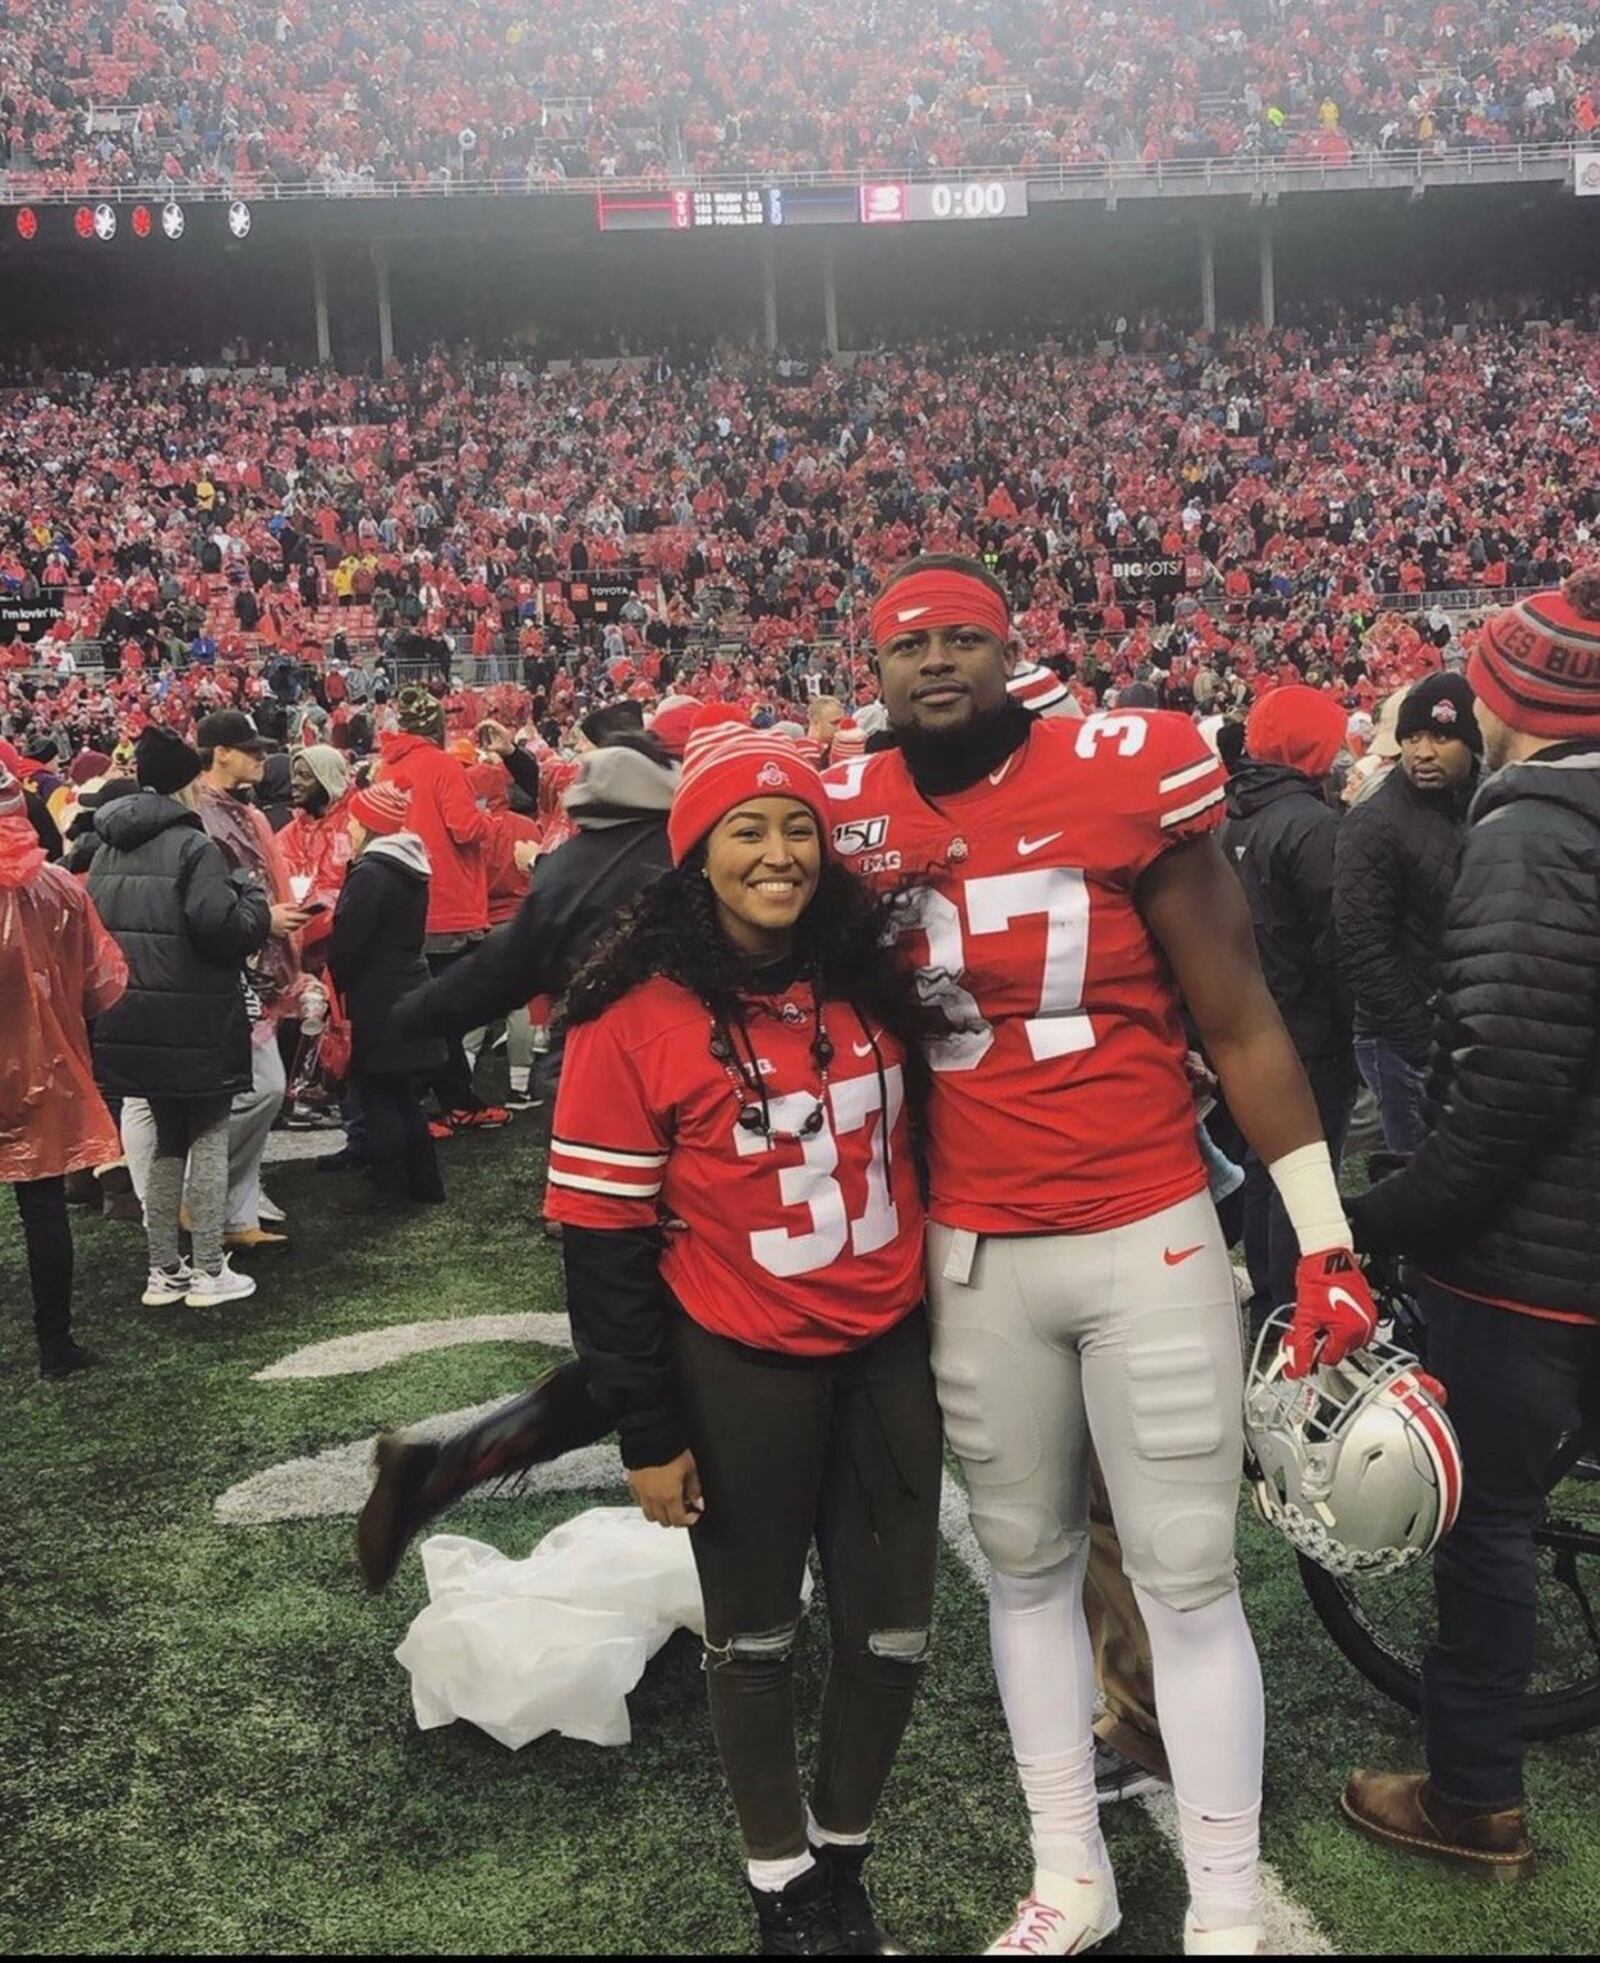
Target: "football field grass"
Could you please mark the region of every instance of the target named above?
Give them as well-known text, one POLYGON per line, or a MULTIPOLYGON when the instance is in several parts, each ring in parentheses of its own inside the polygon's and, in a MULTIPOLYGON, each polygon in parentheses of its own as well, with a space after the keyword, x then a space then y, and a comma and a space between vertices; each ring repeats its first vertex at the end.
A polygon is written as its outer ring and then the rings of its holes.
MULTIPOLYGON (((452 1205, 385 1231, 354 1210, 355 1187, 298 1165, 274 1168, 270 1186, 294 1223, 294 1253, 257 1262, 256 1300, 217 1311, 141 1310, 143 1235, 77 1214, 79 1332, 102 1366, 62 1385, 36 1382, 20 1237, 9 1201, 0 1202, 0 1902, 0 1948, 7 1952, 748 1953, 750 1930, 731 1818, 712 1753, 694 1642, 680 1634, 651 1666, 632 1701, 634 1743, 612 1751, 550 1737, 514 1754, 464 1724, 421 1734, 393 1650, 427 1597, 414 1554, 385 1598, 369 1601, 355 1578, 348 1514, 225 1524, 214 1502, 245 1479, 430 1414, 478 1404, 518 1387, 553 1354, 525 1343, 470 1343, 342 1375, 259 1382, 253 1374, 318 1341, 392 1325, 561 1308, 559 1257, 528 1225, 542 1185, 539 1155, 513 1130, 444 1147, 452 1205)), ((1334 1800, 1351 1764, 1416 1764, 1417 1728, 1345 1665, 1306 1606, 1288 1549, 1246 1517, 1241 1538, 1246 1593, 1270 1697, 1265 1848, 1283 1889, 1332 1948, 1351 1954, 1590 1954, 1600 1918, 1594 1739, 1537 1748, 1529 1768, 1543 1871, 1525 1888, 1487 1888, 1372 1849, 1339 1824, 1334 1800)), ((1024 1824, 987 1660, 982 1596, 956 1550, 943 1553, 935 1660, 880 1820, 877 1888, 885 1920, 914 1953, 970 1954, 994 1936, 1027 1879, 1024 1824)), ((1171 1954, 1182 1918, 1182 1877, 1155 1815, 1134 1804, 1106 1816, 1126 1919, 1107 1953, 1171 1954)), ((469 1503, 445 1526, 523 1555, 546 1529, 611 1491, 469 1503)), ((806 1643, 804 1708, 815 1709, 819 1642, 806 1643)))

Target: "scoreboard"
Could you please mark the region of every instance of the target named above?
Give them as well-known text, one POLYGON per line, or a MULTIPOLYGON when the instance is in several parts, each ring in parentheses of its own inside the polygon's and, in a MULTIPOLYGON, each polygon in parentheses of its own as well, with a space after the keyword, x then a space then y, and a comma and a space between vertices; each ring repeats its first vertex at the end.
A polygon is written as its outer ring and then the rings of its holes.
POLYGON ((889 181, 850 186, 767 185, 732 188, 665 187, 645 192, 597 193, 596 218, 599 231, 679 231, 787 227, 828 224, 865 225, 1025 218, 1029 212, 1028 187, 1022 178, 909 183, 889 181))

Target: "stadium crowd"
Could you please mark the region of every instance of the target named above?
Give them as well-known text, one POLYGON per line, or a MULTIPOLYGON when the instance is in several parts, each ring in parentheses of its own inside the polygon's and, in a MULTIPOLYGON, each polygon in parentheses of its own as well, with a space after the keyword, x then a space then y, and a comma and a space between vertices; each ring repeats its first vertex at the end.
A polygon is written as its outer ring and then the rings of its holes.
POLYGON ((494 701, 407 684, 373 712, 369 753, 334 730, 325 686, 276 723, 197 693, 106 753, 64 750, 34 722, 0 745, 0 974, 9 1032, 0 1075, 0 1166, 24 1221, 43 1377, 69 1377, 94 1361, 72 1335, 71 1199, 145 1226, 145 1307, 216 1310, 252 1297, 258 1276, 231 1263, 284 1245, 289 1223, 260 1187, 264 1140, 280 1113, 347 1132, 328 1169, 364 1173, 369 1221, 448 1198, 437 1145, 523 1121, 550 1150, 546 1231, 561 1238, 577 1359, 445 1444, 386 1439, 358 1543, 370 1583, 382 1585, 419 1529, 476 1486, 618 1431, 630 1487, 650 1520, 694 1531, 713 1727, 740 1826, 763 1954, 886 1954, 864 1877, 873 1814, 928 1660, 943 1428, 966 1466, 974 1529, 990 1563, 993 1658, 1033 1825, 1034 1885, 992 1954, 1073 1954, 1112 1933, 1120 1915, 1098 1805, 1170 1781, 1190 1891, 1185 1954, 1258 1954, 1262 1687, 1232 1554, 1244 1425, 1263 1474, 1265 1514, 1319 1559, 1402 1563, 1435 1551, 1442 1638, 1425 1667, 1426 1774, 1353 1773, 1343 1811, 1370 1838, 1510 1881, 1531 1875, 1520 1710, 1537 1611, 1533 1522, 1581 1443, 1595 1384, 1594 1200, 1600 576, 1590 571, 1490 615, 1459 672, 1423 650, 1374 723, 1342 680, 1282 661, 1229 717, 1152 665, 1092 715, 1028 643, 1023 615, 980 560, 940 553, 907 561, 871 606, 872 703, 613 693, 555 737, 495 717, 533 704, 508 684, 494 701), (815 1537, 827 1579, 832 1653, 813 1801, 801 1799, 791 1667, 802 1572, 815 1537), (1310 1522, 1303 1422, 1259 1399, 1320 1366, 1306 1394, 1363 1419, 1359 1492, 1334 1483, 1310 1522), (1419 1257, 1433 1379, 1388 1356, 1355 1251, 1419 1257), (1347 1202, 1334 1181, 1360 1073, 1401 1170, 1347 1202), (546 1023, 561 1005, 542 1065, 512 1043, 507 1105, 479 1094, 473 1059, 500 1018, 546 1023), (1262 1345, 1244 1401, 1231 1241, 1242 1237, 1262 1345))
POLYGON ((774 703, 869 679, 859 655, 872 566, 920 549, 971 551, 1007 579, 1028 646, 1068 676, 1086 707, 1152 665, 1163 669, 1177 703, 1247 699, 1284 667, 1336 677, 1369 707, 1447 627, 1438 613, 1401 620, 1392 609, 1441 591, 1533 588, 1569 573, 1593 537, 1600 501, 1589 462, 1600 416, 1600 297, 1586 296, 1565 328, 1481 318, 1452 338, 1441 304, 1207 337, 1152 321, 1095 348, 950 340, 784 372, 742 352, 544 371, 438 353, 374 379, 316 372, 57 376, 15 390, 0 445, 0 598, 56 612, 42 639, 0 645, 15 718, 24 669, 43 677, 32 714, 104 750, 151 718, 184 727, 193 705, 291 703, 311 684, 342 724, 396 680, 431 674, 524 686, 559 731, 614 690, 656 695, 688 663, 692 690, 774 703), (585 603, 590 583, 613 576, 624 588, 603 618, 585 603), (1149 561, 1168 569, 1158 590, 1112 570, 1149 561))
POLYGON ((897 170, 967 166, 1042 168, 1105 159, 1215 157, 1250 151, 1347 161, 1357 149, 1463 147, 1570 140, 1595 127, 1595 26, 1566 0, 1333 0, 1173 0, 1137 8, 1094 0, 884 0, 845 9, 805 0, 754 7, 737 0, 589 0, 528 11, 514 0, 489 0, 466 11, 435 0, 345 0, 331 18, 304 0, 43 0, 0 8, 0 165, 20 186, 320 184, 340 192, 379 182, 488 178, 525 183, 699 171, 897 170))

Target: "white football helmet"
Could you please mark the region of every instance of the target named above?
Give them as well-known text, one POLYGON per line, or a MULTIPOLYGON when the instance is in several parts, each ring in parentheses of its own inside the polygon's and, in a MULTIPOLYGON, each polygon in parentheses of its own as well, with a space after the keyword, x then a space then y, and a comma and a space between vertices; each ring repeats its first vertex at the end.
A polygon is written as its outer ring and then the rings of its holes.
POLYGON ((1258 1511, 1299 1551, 1335 1575, 1364 1577, 1396 1574, 1432 1549, 1455 1522, 1462 1494, 1463 1470, 1459 1444, 1442 1404, 1423 1377, 1417 1358, 1381 1338, 1336 1366, 1316 1369, 1300 1382, 1285 1379, 1282 1343, 1292 1316, 1286 1307, 1268 1319, 1258 1338, 1246 1386, 1245 1429, 1256 1466, 1252 1475, 1258 1511))

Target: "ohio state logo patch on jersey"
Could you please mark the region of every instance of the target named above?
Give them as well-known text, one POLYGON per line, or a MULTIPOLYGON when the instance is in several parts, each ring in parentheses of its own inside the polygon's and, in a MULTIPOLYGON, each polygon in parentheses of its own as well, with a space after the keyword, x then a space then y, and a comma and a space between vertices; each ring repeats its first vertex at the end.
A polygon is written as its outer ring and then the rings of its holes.
POLYGON ((851 820, 834 826, 832 834, 834 847, 841 856, 855 856, 881 846, 886 838, 890 821, 887 814, 864 819, 851 820))

